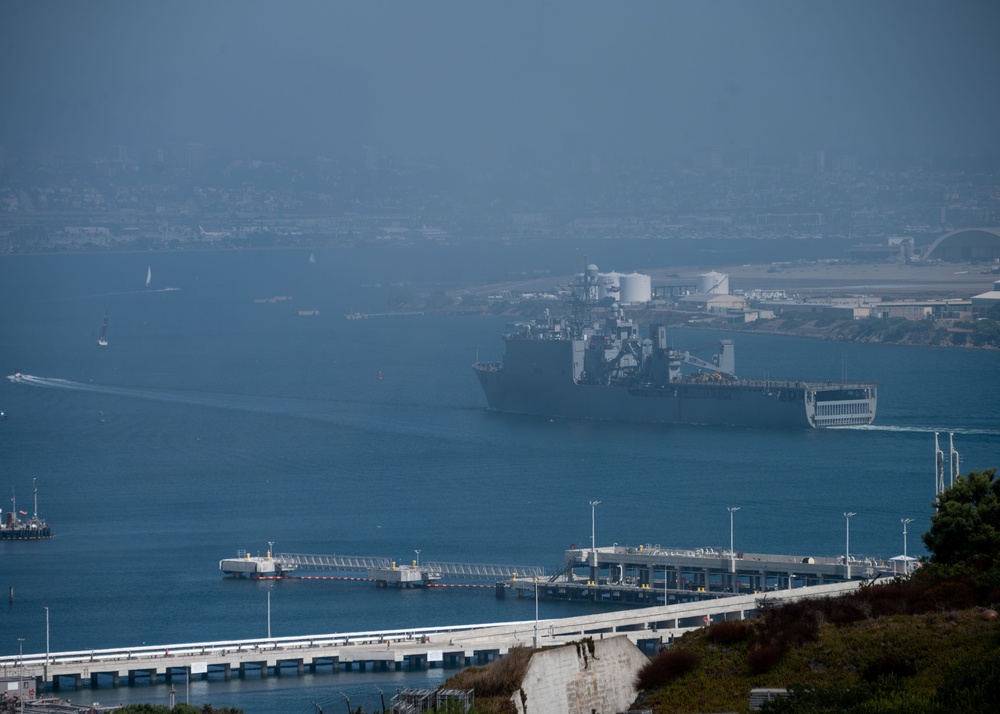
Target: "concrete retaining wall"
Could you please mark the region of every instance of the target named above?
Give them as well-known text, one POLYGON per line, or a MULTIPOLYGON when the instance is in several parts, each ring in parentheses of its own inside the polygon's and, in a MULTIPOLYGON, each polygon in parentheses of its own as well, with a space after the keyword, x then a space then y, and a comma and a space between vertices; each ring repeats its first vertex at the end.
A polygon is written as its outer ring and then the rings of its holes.
POLYGON ((624 635, 610 638, 593 640, 593 653, 586 642, 536 652, 532 657, 520 691, 512 696, 518 714, 612 714, 626 710, 637 697, 634 681, 639 669, 650 660, 624 635))

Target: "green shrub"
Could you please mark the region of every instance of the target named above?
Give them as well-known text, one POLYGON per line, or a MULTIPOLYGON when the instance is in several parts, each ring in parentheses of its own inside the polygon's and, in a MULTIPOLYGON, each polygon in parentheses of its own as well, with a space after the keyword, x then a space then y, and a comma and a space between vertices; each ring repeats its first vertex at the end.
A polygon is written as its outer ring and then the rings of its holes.
POLYGON ((699 658, 693 651, 680 647, 674 646, 658 654, 641 668, 635 679, 635 685, 637 690, 641 691, 663 686, 693 671, 699 663, 699 658))
POLYGON ((751 674, 756 675, 767 673, 779 662, 786 652, 787 648, 784 644, 776 642, 765 642, 754 645, 748 653, 747 658, 748 669, 751 674))
POLYGON ((707 636, 709 640, 717 644, 726 645, 730 645, 739 642, 746 641, 752 633, 752 629, 749 624, 743 621, 724 621, 711 625, 707 630, 707 636))

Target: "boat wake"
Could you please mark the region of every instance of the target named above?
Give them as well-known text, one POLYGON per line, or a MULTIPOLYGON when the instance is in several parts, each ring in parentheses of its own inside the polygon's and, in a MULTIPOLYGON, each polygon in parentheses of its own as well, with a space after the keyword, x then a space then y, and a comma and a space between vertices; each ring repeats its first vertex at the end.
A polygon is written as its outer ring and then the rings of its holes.
POLYGON ((38 388, 75 391, 203 407, 281 416, 331 423, 360 429, 395 430, 407 433, 423 433, 429 431, 430 427, 414 423, 402 410, 397 421, 392 427, 386 423, 384 409, 379 408, 370 416, 359 415, 357 403, 351 403, 293 397, 284 397, 216 392, 199 392, 111 386, 89 382, 79 382, 60 378, 44 377, 18 372, 7 377, 11 382, 38 388))
POLYGON ((841 430, 876 431, 886 432, 932 434, 936 433, 943 434, 981 435, 994 436, 1000 435, 1000 429, 974 428, 931 427, 917 426, 873 425, 855 425, 853 426, 839 426, 830 428, 841 430))
MULTIPOLYGON (((283 413, 291 415, 304 410, 295 408, 295 402, 300 401, 309 406, 308 400, 297 400, 286 398, 272 398, 257 396, 216 393, 173 391, 128 387, 120 387, 89 382, 80 382, 59 378, 37 376, 18 372, 7 377, 12 382, 42 388, 78 391, 166 402, 180 403, 200 406, 272 413, 283 413)), ((321 402, 316 402, 311 405, 316 410, 321 402)))
POLYGON ((122 291, 78 296, 64 299, 74 300, 93 299, 91 298, 118 296, 172 292, 182 290, 178 287, 163 287, 165 288, 122 291))

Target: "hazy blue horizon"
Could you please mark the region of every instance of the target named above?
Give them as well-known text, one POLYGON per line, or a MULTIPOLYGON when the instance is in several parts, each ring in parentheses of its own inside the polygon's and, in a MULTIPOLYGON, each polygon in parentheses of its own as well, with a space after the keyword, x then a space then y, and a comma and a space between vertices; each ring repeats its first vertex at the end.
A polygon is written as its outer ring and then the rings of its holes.
POLYGON ((59 151, 82 146, 205 144, 237 151, 320 154, 361 147, 488 165, 521 155, 541 161, 590 156, 677 156, 693 145, 752 146, 760 153, 814 151, 857 153, 998 152, 1000 136, 995 130, 1000 49, 993 36, 1000 23, 1000 6, 993 2, 762 2, 504 3, 500 5, 447 2, 404 3, 248 2, 6 2, 0 5, 0 147, 59 151))

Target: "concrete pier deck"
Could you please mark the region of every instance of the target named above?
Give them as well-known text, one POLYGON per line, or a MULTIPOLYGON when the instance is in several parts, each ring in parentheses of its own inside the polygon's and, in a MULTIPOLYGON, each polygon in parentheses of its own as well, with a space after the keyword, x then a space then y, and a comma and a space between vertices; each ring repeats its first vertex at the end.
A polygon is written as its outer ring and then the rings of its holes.
MULTIPOLYGON (((26 676, 36 680, 38 693, 49 689, 113 686, 198 677, 267 677, 342 670, 371 671, 467 666, 504 656, 513 646, 549 646, 584 638, 623 633, 638 645, 650 648, 686 631, 718 621, 753 617, 761 595, 737 595, 713 600, 608 612, 571 618, 427 628, 147 646, 0 657, 0 676, 26 676)), ((834 595, 856 589, 862 582, 850 581, 767 593, 768 602, 834 595)))

